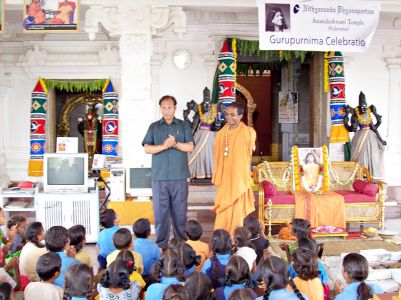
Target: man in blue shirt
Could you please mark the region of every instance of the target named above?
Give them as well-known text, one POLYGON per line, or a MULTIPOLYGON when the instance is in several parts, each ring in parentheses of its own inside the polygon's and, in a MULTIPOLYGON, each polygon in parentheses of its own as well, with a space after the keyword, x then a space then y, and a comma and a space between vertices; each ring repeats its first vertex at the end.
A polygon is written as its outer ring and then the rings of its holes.
POLYGON ((186 240, 185 231, 187 216, 187 205, 188 189, 187 178, 190 176, 189 171, 187 153, 192 151, 194 147, 192 132, 190 126, 187 122, 175 118, 177 100, 172 96, 165 95, 159 101, 160 110, 162 115, 161 119, 151 124, 142 143, 147 154, 152 154, 152 188, 153 210, 155 219, 156 237, 156 242, 162 250, 167 248, 170 234, 170 214, 173 223, 174 235, 179 239, 186 240))

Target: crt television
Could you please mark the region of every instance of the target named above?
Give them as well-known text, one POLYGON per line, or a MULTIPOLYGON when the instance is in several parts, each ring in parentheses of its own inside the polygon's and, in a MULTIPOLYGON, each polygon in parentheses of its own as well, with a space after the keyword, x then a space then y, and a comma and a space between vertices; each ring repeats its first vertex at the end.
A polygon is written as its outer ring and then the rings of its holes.
POLYGON ((126 192, 130 195, 139 199, 149 199, 152 195, 151 182, 152 184, 151 175, 151 168, 141 167, 128 167, 126 170, 126 192))
POLYGON ((62 192, 75 192, 88 193, 88 153, 75 153, 71 154, 59 153, 46 153, 44 156, 44 172, 43 187, 45 193, 62 192))

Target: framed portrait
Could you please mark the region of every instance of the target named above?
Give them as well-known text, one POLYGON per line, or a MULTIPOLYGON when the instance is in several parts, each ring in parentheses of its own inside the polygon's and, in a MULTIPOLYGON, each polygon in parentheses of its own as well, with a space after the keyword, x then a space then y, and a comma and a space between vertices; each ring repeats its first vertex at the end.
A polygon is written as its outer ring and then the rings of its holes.
POLYGON ((28 32, 43 31, 71 32, 79 30, 79 0, 24 0, 23 29, 28 32))
POLYGON ((317 190, 322 186, 323 173, 323 155, 322 148, 298 148, 298 158, 301 178, 300 183, 304 190, 312 191, 317 190))
POLYGON ((291 23, 290 16, 291 18, 290 8, 290 4, 270 3, 265 3, 265 32, 289 32, 291 27, 291 23))
POLYGON ((4 12, 5 12, 4 8, 4 4, 5 0, 0 0, 0 32, 3 32, 4 30, 4 12))

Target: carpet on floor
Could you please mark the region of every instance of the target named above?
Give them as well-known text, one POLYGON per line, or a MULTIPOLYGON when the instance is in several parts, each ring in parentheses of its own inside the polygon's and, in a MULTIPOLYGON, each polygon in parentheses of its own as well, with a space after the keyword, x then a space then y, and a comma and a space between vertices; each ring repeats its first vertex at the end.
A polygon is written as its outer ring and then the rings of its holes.
MULTIPOLYGON (((343 253, 352 253, 350 252, 358 253, 362 250, 377 249, 384 249, 388 251, 401 251, 401 246, 393 242, 388 242, 381 240, 369 240, 364 239, 358 240, 352 240, 330 239, 317 239, 318 243, 324 243, 324 247, 323 256, 337 256, 343 253)), ((271 244, 272 250, 279 256, 283 256, 283 252, 278 245, 283 242, 289 243, 293 243, 293 241, 288 241, 278 240, 272 239, 271 244)))

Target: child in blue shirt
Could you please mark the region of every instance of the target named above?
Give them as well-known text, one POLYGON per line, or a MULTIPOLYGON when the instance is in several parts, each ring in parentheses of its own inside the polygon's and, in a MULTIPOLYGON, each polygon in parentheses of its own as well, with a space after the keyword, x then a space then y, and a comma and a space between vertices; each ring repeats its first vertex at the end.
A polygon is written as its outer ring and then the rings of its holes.
POLYGON ((181 265, 179 257, 173 250, 167 249, 162 253, 160 257, 152 267, 152 271, 153 279, 158 282, 151 284, 148 288, 145 296, 145 300, 159 300, 163 299, 163 295, 165 290, 171 285, 176 284, 184 284, 184 267, 181 265))
POLYGON ((182 241, 180 241, 174 245, 170 245, 170 248, 178 254, 180 261, 180 262, 184 267, 185 271, 184 272, 184 277, 186 278, 197 269, 195 267, 199 265, 201 261, 201 256, 197 255, 193 248, 188 244, 182 241))
MULTIPOLYGON (((251 288, 255 287, 249 276, 250 275, 249 264, 242 257, 237 255, 233 255, 230 259, 226 267, 225 272, 226 279, 224 287, 220 287, 216 289, 216 296, 217 300, 228 300, 233 292, 236 290, 244 288, 251 288)), ((256 294, 254 293, 253 297, 256 298, 256 294)))
POLYGON ((157 244, 154 242, 149 240, 148 238, 151 233, 151 231, 149 219, 141 218, 136 221, 133 225, 133 231, 136 238, 133 249, 137 253, 141 254, 144 267, 144 270, 142 274, 144 281, 148 283, 151 276, 151 267, 157 260, 160 257, 161 251, 157 244))
POLYGON ((46 232, 45 237, 45 241, 46 247, 49 252, 54 252, 58 254, 61 259, 61 267, 60 276, 54 280, 54 284, 62 288, 64 287, 64 279, 65 273, 70 266, 79 262, 73 258, 75 252, 70 252, 69 245, 68 230, 62 226, 53 226, 46 232))
POLYGON ((263 297, 258 297, 257 300, 267 299, 272 300, 306 300, 308 299, 305 295, 301 294, 294 284, 289 274, 287 266, 280 258, 274 256, 270 256, 260 263, 259 268, 261 276, 266 287, 265 293, 263 297), (293 290, 288 290, 287 287, 289 284, 293 290))
POLYGON ((231 256, 232 244, 230 236, 228 232, 222 229, 219 229, 214 231, 212 238, 212 247, 213 257, 206 260, 201 270, 201 272, 205 274, 209 277, 212 282, 212 287, 215 289, 224 285, 224 281, 225 275, 224 271, 227 264, 231 256))
POLYGON ((368 263, 365 257, 359 254, 355 253, 350 253, 344 257, 343 262, 343 269, 342 271, 344 278, 349 285, 344 289, 342 291, 340 282, 337 280, 335 284, 335 291, 337 295, 334 300, 366 300, 372 298, 374 294, 384 293, 383 289, 379 286, 375 284, 366 284, 365 281, 368 276, 369 268, 368 263))
POLYGON ((116 250, 116 248, 113 242, 113 236, 116 231, 120 228, 118 225, 120 220, 113 209, 107 209, 100 215, 100 223, 104 228, 99 234, 97 245, 99 250, 98 261, 101 269, 106 269, 107 265, 106 259, 108 255, 112 252, 116 250))

